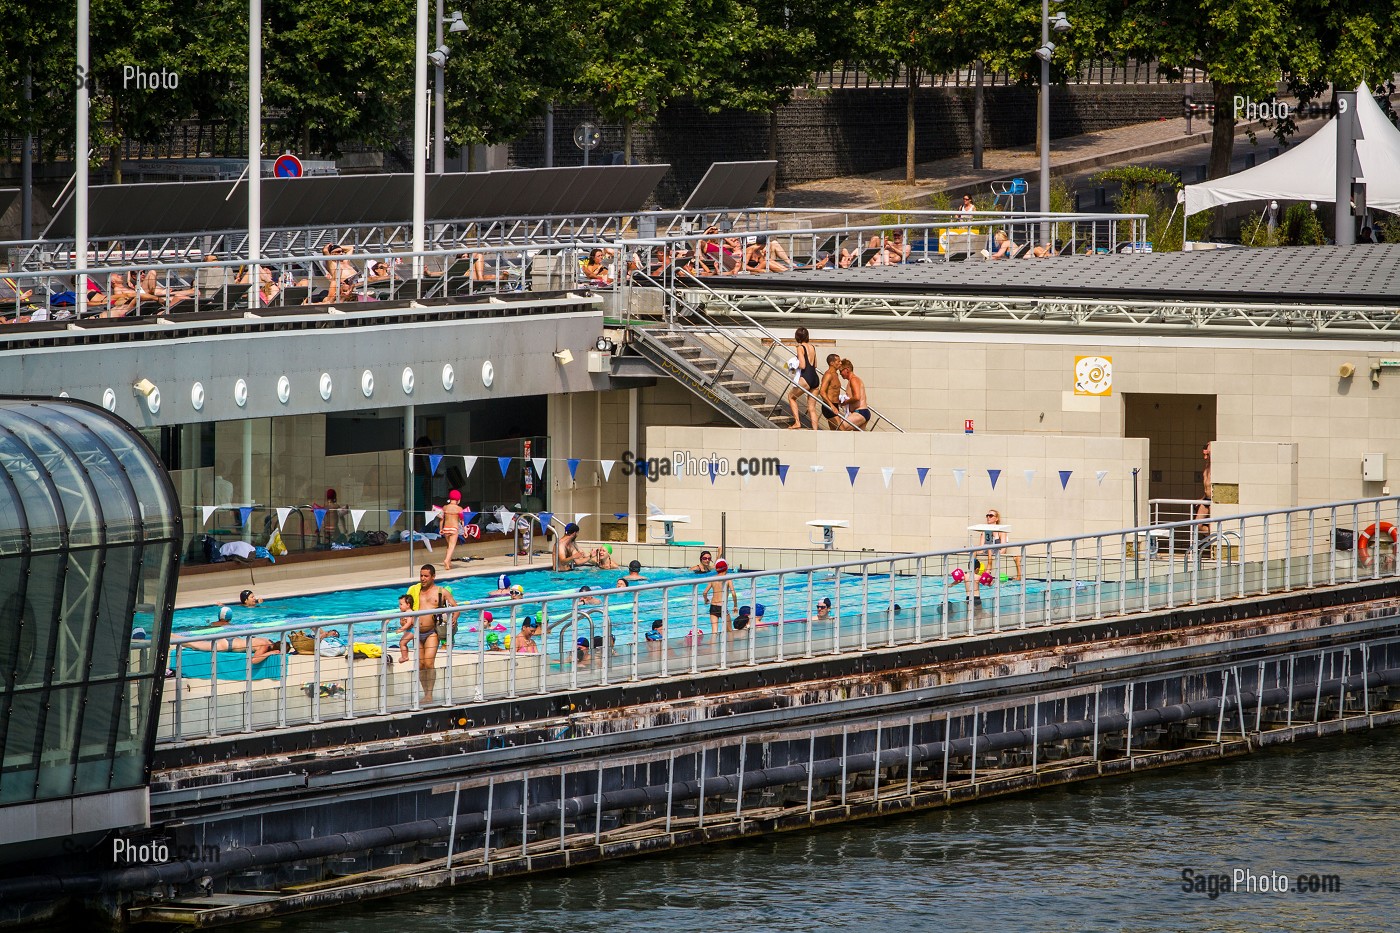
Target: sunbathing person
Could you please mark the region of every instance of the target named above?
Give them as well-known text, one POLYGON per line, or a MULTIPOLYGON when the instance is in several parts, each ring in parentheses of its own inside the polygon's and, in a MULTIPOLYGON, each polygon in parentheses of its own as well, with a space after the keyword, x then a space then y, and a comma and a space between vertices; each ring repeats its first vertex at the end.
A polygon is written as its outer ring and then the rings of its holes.
POLYGON ((1008 259, 1013 256, 1017 247, 1005 230, 998 230, 994 237, 995 250, 991 251, 983 251, 984 257, 990 259, 1008 259))
POLYGON ((195 297, 198 291, 194 288, 180 289, 171 289, 160 284, 156 270, 149 270, 141 275, 141 291, 165 302, 167 307, 172 306, 186 299, 195 297))
MULTIPOLYGON (((613 285, 613 279, 604 250, 600 248, 591 251, 590 255, 581 265, 582 274, 593 284, 600 286, 609 286, 613 285)), ((655 269, 655 263, 653 259, 653 269, 655 269)), ((654 270, 652 274, 657 274, 654 270)))
MULTIPOLYGON (((238 652, 245 653, 251 650, 251 663, 256 665, 271 655, 282 651, 282 643, 260 636, 230 637, 216 638, 203 641, 185 643, 184 648, 214 652, 238 652)), ((221 618, 215 625, 228 626, 229 622, 221 618)))

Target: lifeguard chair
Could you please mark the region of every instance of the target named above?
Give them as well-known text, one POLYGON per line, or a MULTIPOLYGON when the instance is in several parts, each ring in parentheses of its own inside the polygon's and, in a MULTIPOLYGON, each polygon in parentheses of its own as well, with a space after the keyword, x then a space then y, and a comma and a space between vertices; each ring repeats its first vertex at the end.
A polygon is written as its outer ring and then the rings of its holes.
POLYGON ((1027 209, 1026 203, 1028 184, 1024 178, 1014 178, 1008 181, 993 181, 990 186, 994 195, 993 210, 1004 210, 1010 212, 1020 211, 1024 213, 1027 209), (1018 197, 1020 202, 1019 209, 1017 205, 1018 197), (1004 199, 1006 206, 1001 206, 1004 199))

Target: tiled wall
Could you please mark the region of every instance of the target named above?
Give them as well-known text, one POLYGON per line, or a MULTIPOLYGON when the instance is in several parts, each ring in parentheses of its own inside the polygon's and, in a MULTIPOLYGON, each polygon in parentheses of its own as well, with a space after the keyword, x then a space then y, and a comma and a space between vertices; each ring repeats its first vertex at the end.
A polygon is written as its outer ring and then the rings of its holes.
POLYGON ((804 523, 821 519, 849 520, 851 528, 837 530, 837 547, 911 551, 960 546, 968 541, 967 525, 983 522, 986 508, 997 507, 1018 541, 1112 530, 1132 525, 1132 468, 1143 470, 1139 495, 1145 496, 1146 441, 1142 439, 950 434, 865 434, 725 428, 650 427, 647 434, 650 450, 693 450, 698 457, 716 454, 736 466, 738 457, 775 456, 789 467, 785 483, 776 476, 721 476, 712 483, 707 475, 670 476, 648 486, 647 502, 668 513, 688 515, 691 523, 676 527, 678 538, 718 542, 721 512, 727 513, 730 546, 771 547, 809 547, 820 532, 804 523), (1001 470, 994 490, 988 470, 1001 470), (853 484, 846 467, 860 467, 853 484), (886 489, 883 469, 894 468, 886 489), (921 485, 917 468, 929 468, 921 485), (1059 476, 1062 469, 1070 473, 1063 487, 1059 476), (956 469, 966 470, 959 484, 956 469))

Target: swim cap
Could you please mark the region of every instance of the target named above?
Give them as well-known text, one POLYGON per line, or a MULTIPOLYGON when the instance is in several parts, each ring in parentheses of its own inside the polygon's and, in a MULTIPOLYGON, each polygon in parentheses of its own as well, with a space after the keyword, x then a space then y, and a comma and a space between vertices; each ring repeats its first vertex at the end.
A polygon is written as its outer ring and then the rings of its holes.
POLYGON ((493 614, 488 610, 482 611, 481 617, 483 622, 488 623, 492 622, 494 619, 493 614))
POLYGON ((764 617, 766 609, 763 604, 756 604, 754 608, 754 612, 755 616, 760 617, 764 617))
POLYGON ((715 570, 728 570, 728 563, 725 559, 721 558, 714 562, 715 570))
POLYGON ((584 585, 579 588, 579 592, 582 593, 590 592, 592 588, 588 585, 584 585))
POLYGON ((522 585, 516 584, 509 587, 510 594, 513 596, 523 596, 525 591, 522 585))
POLYGON ((832 601, 830 597, 826 597, 822 599, 817 604, 819 608, 832 608, 832 601))
POLYGON ((633 559, 635 560, 630 561, 628 565, 629 572, 634 573, 639 573, 642 568, 640 561, 633 559))
POLYGON ((579 527, 576 523, 570 522, 565 525, 564 532, 566 534, 575 534, 579 532, 579 527))
POLYGON ((612 544, 605 544, 604 548, 608 554, 612 555, 614 553, 612 544))
POLYGON ((454 489, 449 492, 448 497, 449 501, 458 501, 461 499, 461 495, 460 491, 454 489))
POLYGON ((501 643, 500 635, 494 632, 492 632, 487 634, 486 639, 486 643, 488 647, 499 647, 501 643))
POLYGON ((740 606, 738 615, 742 616, 749 616, 751 613, 751 607, 747 605, 742 605, 744 606, 740 606))
POLYGON ((231 619, 232 615, 231 607, 221 606, 218 612, 218 619, 221 621, 226 621, 231 619))
POLYGON ((503 574, 498 576, 497 585, 497 589, 509 589, 511 585, 511 581, 508 575, 503 574))
POLYGON ((585 648, 589 647, 589 639, 585 636, 581 636, 576 640, 576 645, 579 647, 585 648))

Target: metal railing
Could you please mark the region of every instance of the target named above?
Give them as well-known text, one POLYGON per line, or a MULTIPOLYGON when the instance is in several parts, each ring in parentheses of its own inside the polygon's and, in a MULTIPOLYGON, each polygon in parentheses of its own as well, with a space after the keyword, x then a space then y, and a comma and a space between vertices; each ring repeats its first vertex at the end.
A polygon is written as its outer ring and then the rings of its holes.
MULTIPOLYGON (((1073 85, 1116 85, 1197 83, 1209 80, 1204 70, 1191 68, 1175 72, 1155 61, 1099 59, 1083 63, 1077 72, 1066 76, 1065 83, 1073 85)), ((813 75, 810 87, 826 89, 851 89, 908 87, 910 79, 909 68, 900 68, 897 74, 887 78, 874 78, 858 63, 849 63, 813 75)), ((972 87, 976 85, 976 66, 970 65, 950 72, 935 75, 915 69, 915 79, 919 87, 972 87)), ((1027 76, 1007 69, 985 69, 982 83, 987 87, 1025 85, 1027 76)))
POLYGON ((1395 560, 1400 497, 1386 497, 1033 541, 967 547, 660 582, 589 593, 567 592, 529 600, 485 599, 447 611, 432 669, 420 670, 420 641, 410 638, 408 663, 275 653, 255 666, 251 660, 297 628, 317 637, 333 628, 349 651, 358 642, 398 652, 400 619, 444 611, 374 613, 333 620, 218 630, 237 650, 210 655, 207 634, 174 636, 157 740, 167 742, 411 712, 424 708, 657 679, 953 640, 971 640, 1003 632, 1082 622, 1400 575, 1395 560), (492 651, 479 614, 488 609, 517 641, 510 650, 492 651), (528 617, 546 623, 532 650, 520 650, 521 624, 528 617), (752 607, 744 628, 732 628, 737 604, 752 607), (597 648, 580 657, 573 647, 584 633, 597 648), (1175 543, 1180 528, 1198 545, 1184 552, 1175 543), (659 619, 660 639, 645 638, 659 619), (829 614, 819 608, 824 598, 832 600, 829 614), (715 595, 714 584, 734 586, 715 595))

